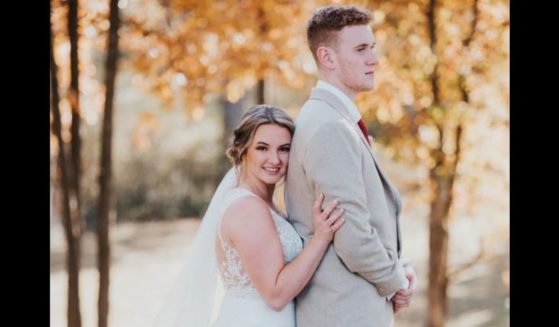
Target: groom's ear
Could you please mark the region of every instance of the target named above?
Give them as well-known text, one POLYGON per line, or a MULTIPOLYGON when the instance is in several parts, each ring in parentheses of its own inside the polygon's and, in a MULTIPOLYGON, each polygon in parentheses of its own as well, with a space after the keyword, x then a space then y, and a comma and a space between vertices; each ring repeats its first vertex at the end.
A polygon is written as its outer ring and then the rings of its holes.
POLYGON ((317 58, 321 66, 322 66, 330 70, 332 70, 335 68, 333 56, 331 48, 325 46, 321 46, 316 50, 317 52, 317 58))

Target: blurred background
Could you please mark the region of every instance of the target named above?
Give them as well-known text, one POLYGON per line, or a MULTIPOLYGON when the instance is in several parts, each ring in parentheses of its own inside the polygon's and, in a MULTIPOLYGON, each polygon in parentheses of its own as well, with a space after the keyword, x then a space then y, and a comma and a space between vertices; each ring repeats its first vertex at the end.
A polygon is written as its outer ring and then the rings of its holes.
POLYGON ((330 3, 359 5, 373 11, 373 26, 380 58, 375 91, 359 95, 357 103, 374 138, 373 151, 403 196, 403 255, 411 259, 419 276, 419 290, 411 307, 396 315, 395 326, 509 326, 509 293, 509 0, 279 1, 257 0, 51 0, 51 104, 50 325, 54 327, 133 327, 149 326, 172 284, 212 194, 230 164, 223 152, 241 115, 256 102, 282 106, 294 119, 316 81, 316 68, 306 44, 305 23, 317 7, 330 3))

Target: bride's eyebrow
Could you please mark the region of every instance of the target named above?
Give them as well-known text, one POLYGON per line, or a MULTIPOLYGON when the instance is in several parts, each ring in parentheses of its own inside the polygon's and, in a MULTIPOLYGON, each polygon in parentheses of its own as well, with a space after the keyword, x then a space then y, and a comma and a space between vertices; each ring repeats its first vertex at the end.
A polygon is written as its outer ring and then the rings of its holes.
MULTIPOLYGON (((258 145, 270 146, 270 145, 262 141, 259 141, 255 144, 258 145)), ((286 143, 279 146, 280 147, 290 146, 292 144, 290 143, 286 143)))

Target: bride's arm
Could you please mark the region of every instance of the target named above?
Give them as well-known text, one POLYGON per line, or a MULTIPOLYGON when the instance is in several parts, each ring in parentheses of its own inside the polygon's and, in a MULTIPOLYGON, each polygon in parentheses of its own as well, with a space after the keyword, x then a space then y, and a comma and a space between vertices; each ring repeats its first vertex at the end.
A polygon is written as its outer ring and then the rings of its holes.
POLYGON ((320 209, 324 197, 317 199, 314 210, 313 217, 315 225, 315 234, 296 258, 286 265, 283 258, 282 248, 272 216, 266 204, 258 198, 250 197, 241 200, 229 208, 223 218, 222 227, 222 235, 232 243, 239 253, 245 271, 268 306, 274 310, 280 311, 303 289, 313 275, 333 237, 334 232, 342 225, 344 219, 339 219, 343 213, 342 209, 334 212, 337 203, 331 203, 321 214, 320 209))

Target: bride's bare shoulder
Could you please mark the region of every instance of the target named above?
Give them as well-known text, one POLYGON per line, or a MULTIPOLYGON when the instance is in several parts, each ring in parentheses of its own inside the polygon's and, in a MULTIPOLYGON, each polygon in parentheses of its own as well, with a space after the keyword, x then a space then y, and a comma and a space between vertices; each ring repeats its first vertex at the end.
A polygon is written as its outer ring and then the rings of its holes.
POLYGON ((268 205, 260 198, 253 196, 246 196, 235 200, 226 210, 223 217, 223 228, 231 231, 235 233, 239 233, 243 234, 255 232, 263 232, 270 231, 275 232, 275 227, 268 205))

